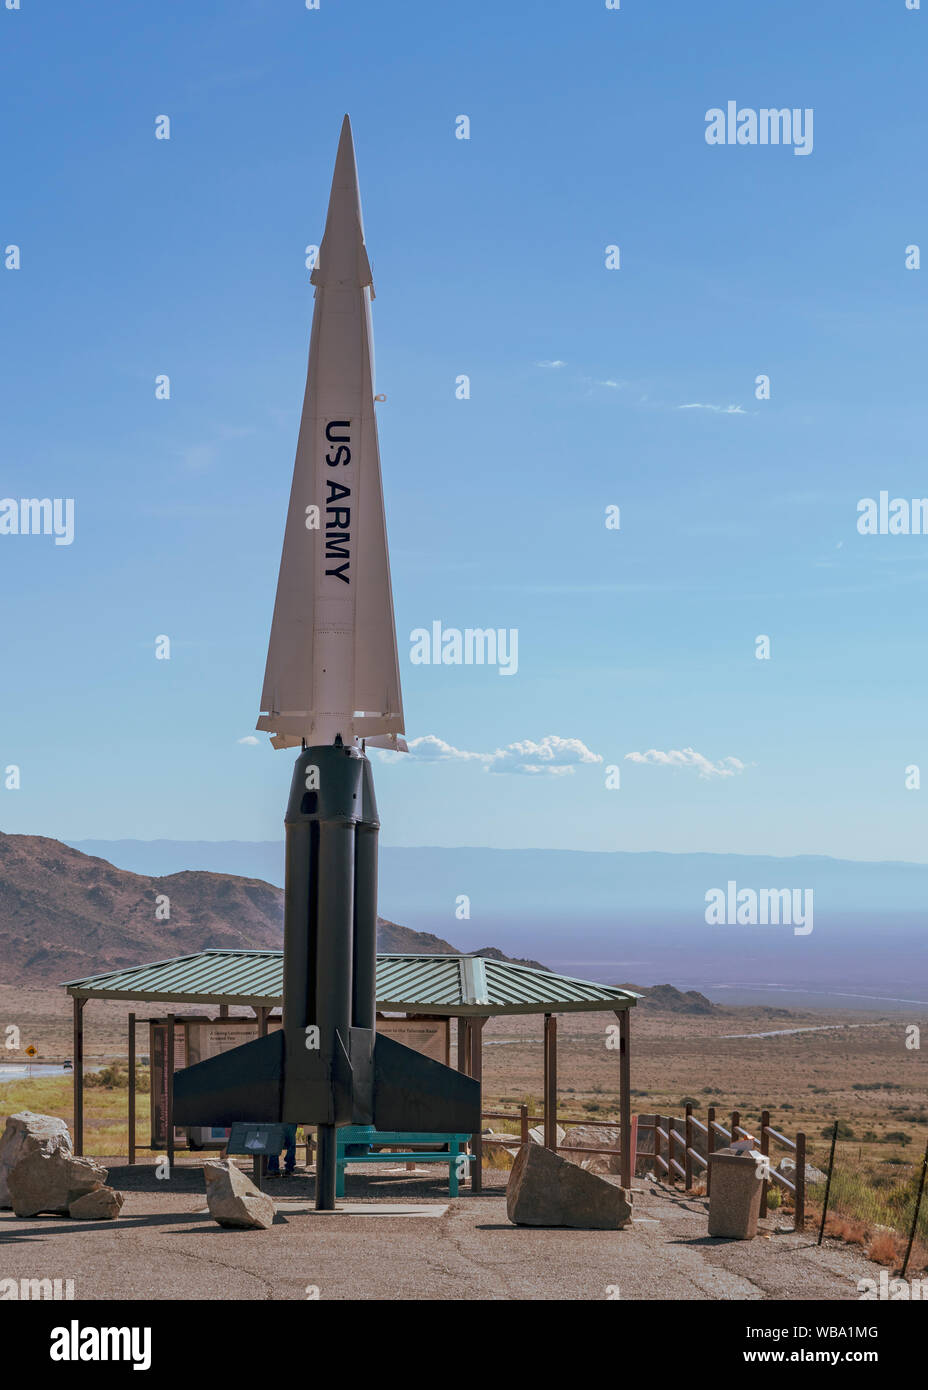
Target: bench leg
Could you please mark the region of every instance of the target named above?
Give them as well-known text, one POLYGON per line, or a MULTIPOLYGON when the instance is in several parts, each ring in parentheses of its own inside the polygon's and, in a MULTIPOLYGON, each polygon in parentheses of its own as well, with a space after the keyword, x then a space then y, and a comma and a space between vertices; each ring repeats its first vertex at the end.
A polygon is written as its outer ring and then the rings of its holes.
POLYGON ((456 1198, 459 1192, 458 1181, 458 1146, 457 1142, 452 1142, 450 1146, 449 1179, 449 1197, 456 1198))
POLYGON ((336 1198, 344 1197, 345 1175, 345 1166, 344 1161, 336 1164, 336 1198))

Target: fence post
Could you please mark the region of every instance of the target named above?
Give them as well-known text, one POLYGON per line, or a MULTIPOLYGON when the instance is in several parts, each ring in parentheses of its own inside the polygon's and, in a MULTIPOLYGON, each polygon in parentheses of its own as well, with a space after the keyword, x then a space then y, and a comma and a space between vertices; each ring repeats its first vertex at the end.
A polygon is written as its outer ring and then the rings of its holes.
POLYGON ((526 1103, 520 1106, 520 1140, 522 1147, 530 1142, 529 1137, 528 1108, 526 1103))
MULTIPOLYGON (((839 1121, 835 1120, 831 1140, 829 1163, 821 1219, 817 1243, 819 1247, 822 1243, 829 1201, 831 1183, 834 1165, 835 1152, 839 1121)), ((798 1160, 797 1162, 797 1173, 798 1171, 798 1160)))
POLYGON ((684 1158, 685 1180, 685 1190, 690 1191, 693 1186, 693 1177, 692 1160, 690 1152, 693 1141, 693 1133, 692 1116, 693 1108, 692 1103, 687 1102, 685 1107, 684 1130, 685 1147, 684 1158))
POLYGON ((714 1106, 709 1106, 707 1114, 707 1150, 706 1157, 707 1161, 706 1176, 706 1195, 709 1197, 711 1177, 711 1168, 709 1162, 710 1157, 714 1150, 714 1143, 715 1135, 713 1127, 716 1122, 716 1111, 714 1106))
MULTIPOLYGON (((770 1112, 764 1109, 761 1113, 761 1128, 760 1153, 768 1158, 768 1163, 764 1165, 765 1171, 769 1171, 769 1138, 768 1129, 770 1122, 770 1112)), ((762 1187, 760 1206, 760 1217, 767 1217, 767 1200, 769 1184, 765 1178, 762 1187)))
POLYGON ((661 1179, 661 1172, 658 1160, 660 1156, 660 1136, 659 1129, 661 1125, 661 1116, 655 1113, 654 1118, 654 1143, 655 1165, 655 1177, 659 1182, 661 1179))
POLYGON ((669 1115, 662 1118, 667 1136, 667 1162, 668 1166, 667 1177, 669 1184, 673 1188, 675 1184, 674 1171, 672 1166, 673 1154, 673 1141, 672 1137, 673 1131, 672 1119, 669 1115))
POLYGON ((796 1178, 794 1231, 803 1231, 805 1222, 806 1153, 806 1137, 804 1133, 797 1131, 796 1142, 796 1178))
POLYGON ((901 1277, 905 1278, 906 1272, 916 1233, 923 1192, 928 1171, 928 1145, 927 1143, 921 1171, 919 1186, 916 1198, 911 1228, 905 1256, 901 1269, 901 1277))

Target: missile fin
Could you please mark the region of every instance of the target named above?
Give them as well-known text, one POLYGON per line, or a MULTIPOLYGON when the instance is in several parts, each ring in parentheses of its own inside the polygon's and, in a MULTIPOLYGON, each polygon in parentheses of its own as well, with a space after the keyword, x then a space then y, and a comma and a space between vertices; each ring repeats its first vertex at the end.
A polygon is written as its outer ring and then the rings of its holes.
POLYGON ((281 1029, 174 1073, 174 1123, 179 1126, 211 1126, 224 1127, 239 1122, 279 1122, 282 1118, 282 1093, 284 1073, 284 1037, 281 1029))
POLYGON ((479 1134, 481 1127, 481 1087, 479 1082, 400 1043, 384 1034, 377 1033, 375 1041, 374 1054, 374 1124, 378 1130, 479 1134))

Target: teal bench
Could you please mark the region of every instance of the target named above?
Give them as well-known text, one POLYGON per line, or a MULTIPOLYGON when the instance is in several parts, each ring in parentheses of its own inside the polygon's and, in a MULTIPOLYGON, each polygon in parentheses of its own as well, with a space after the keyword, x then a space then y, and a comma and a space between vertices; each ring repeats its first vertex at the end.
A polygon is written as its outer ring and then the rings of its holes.
POLYGON ((432 1163, 447 1164, 449 1175, 449 1195, 453 1198, 458 1196, 461 1159, 468 1165, 475 1161, 475 1156, 464 1153, 463 1148, 472 1137, 468 1134, 379 1131, 369 1126, 344 1126, 336 1131, 337 1144, 336 1165, 336 1197, 344 1197, 345 1164, 399 1162, 432 1163), (442 1151, 409 1151, 409 1145, 438 1144, 443 1146, 442 1151), (385 1153, 372 1151, 374 1146, 400 1146, 405 1151, 385 1153))

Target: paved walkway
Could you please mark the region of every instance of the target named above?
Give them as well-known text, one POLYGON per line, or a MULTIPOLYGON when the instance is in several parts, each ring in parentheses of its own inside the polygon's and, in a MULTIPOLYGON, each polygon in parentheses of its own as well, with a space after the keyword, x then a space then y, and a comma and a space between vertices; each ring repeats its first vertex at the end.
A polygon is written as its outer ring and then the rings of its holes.
MULTIPOLYGON (((348 1174, 346 1202, 431 1203, 448 1208, 438 1219, 357 1215, 317 1215, 309 1210, 282 1216, 270 1231, 221 1230, 206 1214, 202 1173, 198 1167, 178 1166, 168 1191, 151 1168, 110 1168, 110 1183, 128 1195, 118 1222, 84 1223, 51 1216, 25 1220, 0 1211, 0 1277, 74 1279, 76 1299, 211 1299, 520 1300, 524 1299, 723 1300, 803 1299, 858 1300, 857 1279, 879 1273, 856 1249, 829 1240, 817 1250, 813 1232, 801 1236, 775 1230, 786 1221, 769 1221, 769 1232, 748 1243, 717 1240, 706 1236, 706 1199, 690 1199, 636 1179, 633 1223, 620 1233, 512 1227, 505 1215, 504 1172, 487 1172, 488 1189, 479 1197, 464 1195, 449 1204, 444 1185, 433 1175, 348 1174)), ((267 1184, 277 1199, 310 1198, 313 1180, 299 1177, 267 1184)))

